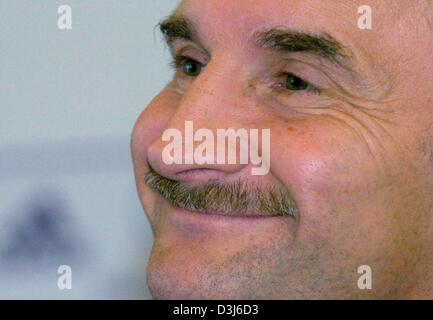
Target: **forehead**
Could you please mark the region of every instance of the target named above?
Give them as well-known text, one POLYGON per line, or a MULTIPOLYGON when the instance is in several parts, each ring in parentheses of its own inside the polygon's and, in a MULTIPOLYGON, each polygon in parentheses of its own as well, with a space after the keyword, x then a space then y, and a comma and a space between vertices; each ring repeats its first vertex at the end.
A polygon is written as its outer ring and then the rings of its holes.
POLYGON ((362 2, 351 0, 340 1, 314 0, 253 0, 184 0, 177 10, 193 22, 196 28, 206 41, 220 44, 228 44, 232 41, 239 45, 248 40, 258 30, 274 27, 283 27, 294 30, 309 31, 316 34, 326 32, 340 40, 353 39, 360 32, 357 26, 358 15, 357 10, 362 2))

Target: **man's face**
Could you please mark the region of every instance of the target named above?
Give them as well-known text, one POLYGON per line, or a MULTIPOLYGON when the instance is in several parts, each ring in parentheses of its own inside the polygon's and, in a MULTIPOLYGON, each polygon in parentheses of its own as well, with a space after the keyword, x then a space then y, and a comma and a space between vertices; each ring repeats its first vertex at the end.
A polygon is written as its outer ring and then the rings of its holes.
POLYGON ((155 241, 148 268, 148 283, 154 298, 258 299, 287 298, 367 298, 431 295, 429 284, 423 287, 431 275, 432 225, 431 125, 433 118, 433 42, 425 12, 432 9, 425 0, 369 1, 372 10, 372 30, 358 29, 358 9, 365 1, 344 1, 290 0, 256 1, 188 0, 182 2, 171 19, 161 25, 177 64, 174 78, 144 111, 137 121, 132 138, 132 152, 138 191, 155 236, 155 241), (193 121, 194 129, 270 129, 270 172, 262 176, 251 175, 251 164, 166 164, 161 157, 167 142, 162 141, 163 131, 172 128, 185 132, 185 121, 193 121), (272 204, 273 209, 234 211, 218 208, 235 200, 231 188, 220 190, 226 197, 210 197, 200 210, 188 205, 186 200, 204 197, 210 183, 226 186, 242 183, 250 199, 278 190, 290 197, 295 215, 280 214, 278 201, 272 204), (359 290, 357 267, 369 265, 373 273, 372 290, 359 290), (179 198, 182 191, 188 195, 179 198))

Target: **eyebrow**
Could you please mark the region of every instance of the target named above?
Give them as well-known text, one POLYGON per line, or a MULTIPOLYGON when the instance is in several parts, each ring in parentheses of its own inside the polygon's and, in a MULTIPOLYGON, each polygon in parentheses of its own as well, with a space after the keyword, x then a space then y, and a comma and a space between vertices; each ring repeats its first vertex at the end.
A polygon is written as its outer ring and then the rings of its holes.
POLYGON ((325 33, 320 35, 316 35, 306 32, 302 32, 277 28, 273 28, 266 31, 256 32, 254 36, 257 46, 267 49, 282 52, 306 52, 329 60, 332 62, 337 62, 341 58, 347 59, 348 55, 345 53, 343 45, 331 36, 325 33))
POLYGON ((175 14, 159 23, 159 28, 165 39, 170 46, 175 40, 182 39, 197 42, 198 38, 196 34, 195 29, 192 24, 187 18, 182 15, 175 14))
MULTIPOLYGON (((253 34, 253 42, 258 47, 274 51, 285 53, 291 53, 302 52, 310 54, 319 58, 323 58, 328 61, 352 73, 357 73, 349 67, 351 55, 347 53, 344 45, 327 33, 315 34, 307 32, 293 30, 282 27, 277 27, 261 31, 258 31, 253 34)), ((169 46, 171 46, 177 40, 181 39, 191 41, 199 44, 199 38, 196 29, 188 18, 181 14, 176 13, 159 23, 160 30, 169 46)))

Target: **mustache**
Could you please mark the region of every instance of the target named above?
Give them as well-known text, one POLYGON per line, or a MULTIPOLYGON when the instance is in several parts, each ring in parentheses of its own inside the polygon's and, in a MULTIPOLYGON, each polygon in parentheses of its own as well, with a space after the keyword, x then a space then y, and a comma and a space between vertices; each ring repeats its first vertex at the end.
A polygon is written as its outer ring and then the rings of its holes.
POLYGON ((197 186, 187 186, 178 181, 169 179, 157 173, 151 168, 144 178, 145 182, 152 190, 160 195, 169 202, 172 206, 191 211, 201 213, 209 213, 225 215, 248 216, 289 216, 298 220, 299 216, 299 211, 295 202, 287 189, 270 187, 266 188, 261 188, 257 186, 251 186, 251 183, 239 181, 232 183, 212 182, 197 186))

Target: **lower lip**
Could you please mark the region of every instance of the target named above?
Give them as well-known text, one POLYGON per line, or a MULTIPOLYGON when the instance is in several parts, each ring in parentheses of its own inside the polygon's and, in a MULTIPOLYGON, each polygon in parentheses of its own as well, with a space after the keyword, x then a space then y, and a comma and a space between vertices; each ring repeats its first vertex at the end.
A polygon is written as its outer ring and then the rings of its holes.
POLYGON ((167 222, 178 230, 192 232, 227 232, 241 232, 246 231, 250 232, 255 229, 272 228, 293 228, 295 224, 293 217, 285 216, 241 216, 237 215, 201 213, 193 212, 179 208, 173 207, 168 204, 164 211, 164 215, 166 215, 167 222))

